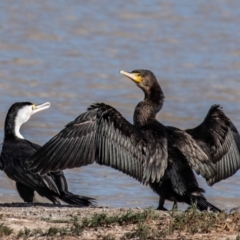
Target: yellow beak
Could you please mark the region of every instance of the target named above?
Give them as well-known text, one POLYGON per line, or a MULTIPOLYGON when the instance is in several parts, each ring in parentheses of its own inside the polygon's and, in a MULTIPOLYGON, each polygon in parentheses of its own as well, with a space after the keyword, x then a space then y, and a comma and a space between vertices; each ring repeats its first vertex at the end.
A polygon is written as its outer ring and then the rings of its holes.
POLYGON ((129 73, 122 70, 121 69, 120 74, 121 74, 129 78, 134 81, 134 82, 139 83, 142 81, 142 78, 139 73, 129 73))

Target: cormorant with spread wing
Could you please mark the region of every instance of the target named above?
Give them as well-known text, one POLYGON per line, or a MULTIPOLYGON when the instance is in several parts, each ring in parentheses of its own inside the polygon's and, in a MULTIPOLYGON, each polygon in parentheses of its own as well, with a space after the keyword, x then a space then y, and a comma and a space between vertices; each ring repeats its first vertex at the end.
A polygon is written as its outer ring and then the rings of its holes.
POLYGON ((143 91, 145 95, 144 100, 138 103, 134 111, 133 124, 129 123, 116 109, 103 103, 95 104, 89 107, 87 111, 68 124, 65 128, 42 147, 30 160, 36 172, 43 174, 61 169, 79 167, 96 162, 103 165, 110 166, 127 174, 141 182, 149 185, 160 196, 158 209, 165 210, 164 205, 165 199, 172 201, 176 204, 181 201, 191 205, 196 202, 198 209, 203 210, 210 209, 214 211, 221 211, 206 200, 203 194, 204 190, 199 187, 192 168, 204 177, 210 185, 235 173, 240 168, 240 137, 235 127, 219 106, 215 105, 211 107, 205 119, 198 127, 184 131, 176 128, 162 125, 156 118, 156 114, 161 110, 164 100, 164 94, 154 74, 148 70, 135 70, 130 73, 123 71, 119 72, 135 82, 143 91))
POLYGON ((23 123, 28 121, 32 115, 50 107, 50 103, 46 103, 39 105, 35 105, 29 102, 17 102, 11 106, 6 116, 4 132, 4 140, 0 160, 0 164, 1 168, 11 180, 13 180, 16 188, 21 198, 26 202, 44 202, 61 203, 61 201, 70 204, 75 204, 79 206, 89 206, 94 205, 94 199, 82 196, 76 195, 68 191, 68 186, 63 171, 60 170, 55 172, 48 173, 45 175, 41 176, 28 169, 27 161, 41 146, 24 139, 20 132, 20 128, 23 123))

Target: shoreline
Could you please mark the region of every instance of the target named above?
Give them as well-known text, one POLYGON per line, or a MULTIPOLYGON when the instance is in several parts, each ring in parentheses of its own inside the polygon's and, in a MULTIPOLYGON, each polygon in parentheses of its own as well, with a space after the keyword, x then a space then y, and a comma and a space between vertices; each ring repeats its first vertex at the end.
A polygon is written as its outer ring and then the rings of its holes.
POLYGON ((181 239, 222 239, 226 240, 239 239, 240 225, 240 212, 236 210, 228 214, 226 213, 199 212, 194 208, 184 212, 183 211, 173 212, 158 211, 151 209, 108 208, 104 207, 79 208, 74 206, 66 205, 38 204, 14 203, 0 203, 0 238, 9 239, 64 239, 68 240, 77 239, 102 239, 106 240, 121 239, 170 239, 174 240, 181 239))

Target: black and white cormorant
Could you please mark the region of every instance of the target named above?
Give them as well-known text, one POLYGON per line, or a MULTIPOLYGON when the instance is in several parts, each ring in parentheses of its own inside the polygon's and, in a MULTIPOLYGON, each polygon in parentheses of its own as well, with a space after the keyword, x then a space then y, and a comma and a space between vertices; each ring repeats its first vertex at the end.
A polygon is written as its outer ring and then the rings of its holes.
POLYGON ((103 103, 91 105, 87 111, 68 124, 65 128, 42 147, 30 160, 34 171, 44 174, 50 171, 83 166, 94 162, 114 168, 121 171, 143 183, 148 184, 160 196, 158 209, 165 210, 164 205, 165 199, 173 201, 175 206, 178 202, 184 202, 191 205, 195 201, 199 210, 206 210, 221 211, 206 200, 203 194, 204 190, 200 188, 195 177, 192 169, 203 176, 207 181, 211 185, 234 174, 240 168, 240 137, 235 127, 218 105, 212 106, 204 120, 198 127, 184 131, 176 128, 162 125, 156 118, 157 113, 161 110, 164 100, 164 94, 154 74, 148 70, 135 70, 130 73, 123 71, 119 72, 135 82, 143 91, 145 96, 143 101, 139 102, 135 109, 133 120, 133 124, 129 123, 116 109, 103 103))
POLYGON ((73 194, 68 191, 68 186, 63 171, 59 171, 48 173, 42 176, 34 173, 30 170, 28 170, 27 161, 41 146, 24 139, 20 132, 20 128, 23 123, 27 122, 32 115, 50 107, 50 103, 47 102, 40 105, 35 105, 29 102, 17 102, 11 106, 6 116, 4 132, 4 140, 0 160, 0 166, 5 173, 13 182, 21 198, 26 202, 48 202, 58 204, 62 202, 70 204, 75 204, 81 206, 89 206, 94 205, 94 199, 73 194))

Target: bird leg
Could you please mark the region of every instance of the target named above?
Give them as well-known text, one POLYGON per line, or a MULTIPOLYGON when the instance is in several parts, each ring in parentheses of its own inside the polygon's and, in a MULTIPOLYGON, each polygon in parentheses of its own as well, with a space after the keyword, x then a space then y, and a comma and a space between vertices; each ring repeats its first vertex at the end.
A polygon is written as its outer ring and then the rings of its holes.
POLYGON ((177 211, 178 209, 177 201, 174 201, 172 208, 172 211, 177 211))
POLYGON ((165 209, 164 206, 165 198, 163 198, 159 197, 159 205, 157 209, 155 210, 158 210, 167 211, 166 207, 165 209))

